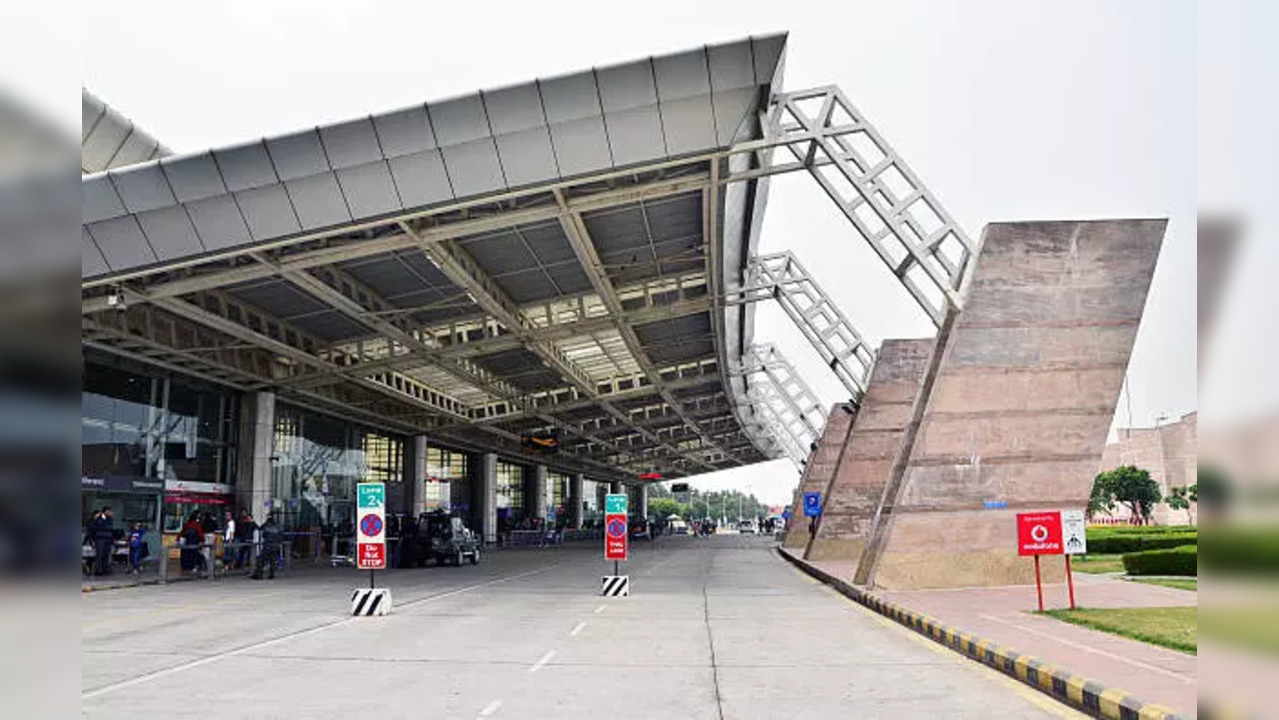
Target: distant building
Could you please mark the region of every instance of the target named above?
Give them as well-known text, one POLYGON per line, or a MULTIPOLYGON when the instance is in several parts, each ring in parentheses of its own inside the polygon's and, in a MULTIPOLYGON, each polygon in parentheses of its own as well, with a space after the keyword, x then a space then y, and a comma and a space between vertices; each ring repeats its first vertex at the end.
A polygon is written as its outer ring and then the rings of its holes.
MULTIPOLYGON (((1108 443, 1104 450, 1099 472, 1131 464, 1148 471, 1153 479, 1159 483, 1162 495, 1166 497, 1173 488, 1191 485, 1196 483, 1198 454, 1197 411, 1184 415, 1176 421, 1149 428, 1120 428, 1114 441, 1108 443)), ((1191 524, 1194 511, 1173 510, 1161 502, 1154 510, 1151 517, 1156 524, 1191 524)), ((1103 522, 1110 520, 1125 522, 1131 518, 1126 507, 1116 507, 1111 517, 1102 515, 1097 519, 1103 522)))

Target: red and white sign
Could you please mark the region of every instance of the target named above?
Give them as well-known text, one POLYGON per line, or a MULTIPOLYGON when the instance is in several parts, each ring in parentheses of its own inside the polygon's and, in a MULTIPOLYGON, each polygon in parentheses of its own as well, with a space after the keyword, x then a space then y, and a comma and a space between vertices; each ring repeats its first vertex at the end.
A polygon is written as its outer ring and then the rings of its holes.
POLYGON ((628 560, 628 523, 626 514, 608 514, 605 518, 605 527, 606 559, 624 561, 628 560))
POLYGON ((1059 555, 1064 554, 1061 511, 1044 511, 1046 512, 1017 513, 1018 553, 1023 556, 1044 555, 1059 555))
POLYGON ((378 543, 357 543, 357 566, 361 569, 386 569, 385 545, 378 543))
POLYGON ((385 549, 385 486, 381 483, 358 483, 357 488, 357 540, 356 563, 358 569, 365 570, 385 569, 387 565, 385 549))

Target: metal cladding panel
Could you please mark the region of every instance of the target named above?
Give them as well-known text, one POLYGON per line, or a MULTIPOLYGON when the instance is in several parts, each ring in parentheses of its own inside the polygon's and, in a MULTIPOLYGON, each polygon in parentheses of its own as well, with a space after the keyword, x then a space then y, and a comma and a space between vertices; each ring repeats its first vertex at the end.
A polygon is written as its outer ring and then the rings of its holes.
POLYGON ((382 153, 370 118, 359 119, 321 128, 320 134, 330 165, 335 169, 352 167, 369 163, 382 159, 382 153))
POLYGON ((437 141, 441 147, 466 143, 488 136, 490 131, 482 100, 479 93, 428 105, 428 110, 437 141))
POLYGON ((575 262, 548 266, 545 270, 562 295, 569 295, 588 292, 593 289, 590 280, 582 270, 579 264, 575 262))
POLYGON ((155 263, 157 259, 134 216, 122 216, 90 225, 89 230, 107 262, 114 271, 155 263))
POLYGON ((710 94, 711 89, 706 52, 703 48, 693 51, 653 58, 653 66, 656 82, 658 99, 663 103, 670 101, 710 94))
POLYGON ((160 165, 177 200, 184 203, 228 192, 210 152, 200 154, 176 158, 165 158, 160 165))
POLYGON ((660 107, 662 124, 667 152, 672 155, 679 155, 691 153, 716 145, 715 119, 710 98, 707 94, 662 102, 660 107))
POLYGON ((105 169, 131 131, 131 123, 112 108, 108 107, 97 121, 93 129, 82 143, 82 168, 105 169))
POLYGON ((574 261, 576 256, 564 233, 562 226, 555 221, 534 225, 519 226, 518 231, 542 264, 552 264, 562 262, 574 261))
POLYGON ((357 219, 375 216, 401 210, 402 207, 387 165, 385 161, 378 161, 359 166, 337 170, 338 179, 352 216, 357 219))
POLYGON ((304 131, 267 139, 266 146, 276 169, 282 180, 296 179, 330 171, 329 163, 317 132, 313 128, 304 131))
POLYGON ((719 92, 727 90, 756 87, 752 49, 750 41, 740 41, 723 45, 709 46, 706 50, 709 68, 709 78, 712 91, 719 92))
POLYGON ((274 184, 235 193, 235 197, 252 236, 256 240, 271 239, 299 231, 300 227, 287 193, 282 185, 274 184))
POLYGON ((510 187, 515 187, 558 179, 559 173, 549 134, 545 126, 538 126, 504 135, 497 136, 495 140, 506 182, 510 187))
POLYGON ((476 261, 487 274, 500 275, 536 267, 536 260, 525 248, 524 244, 514 232, 502 232, 463 240, 460 244, 476 261))
POLYGON ((205 246, 210 249, 222 249, 246 243, 251 239, 248 229, 233 198, 229 195, 220 195, 186 204, 188 211, 205 246))
POLYGON ((331 311, 294 318, 288 322, 304 331, 320 337, 328 341, 340 341, 367 335, 369 331, 358 323, 348 318, 337 311, 331 311))
POLYGON ((185 209, 180 206, 172 206, 138 214, 137 217, 143 231, 148 238, 159 260, 166 261, 204 252, 204 248, 185 209))
POLYGON ((228 189, 233 192, 275 183, 278 181, 271 161, 262 142, 256 141, 251 143, 214 151, 214 155, 228 189))
POLYGON ((529 303, 541 299, 554 297, 558 294, 555 288, 549 281, 545 273, 539 268, 533 268, 511 273, 495 277, 495 281, 508 296, 516 303, 529 303))
POLYGON ((379 258, 374 261, 346 267, 347 273, 376 291, 384 298, 399 296, 421 290, 423 286, 422 280, 395 256, 379 258))
POLYGON ((113 184, 109 175, 104 174, 86 178, 82 183, 83 200, 82 205, 82 223, 91 223, 125 215, 126 211, 123 203, 113 184))
POLYGON ((606 112, 606 122, 609 141, 615 165, 622 166, 665 158, 666 150, 660 116, 656 105, 651 105, 623 110, 611 111, 606 112))
POLYGON ((335 175, 331 172, 324 173, 287 181, 285 186, 297 215, 303 229, 310 230, 350 221, 351 217, 335 175))
POLYGON ((483 99, 492 132, 498 135, 502 135, 544 126, 546 122, 546 116, 543 110, 541 98, 537 83, 527 83, 483 93, 483 99))
POLYGON ((605 113, 647 106, 656 104, 657 98, 652 64, 649 59, 597 69, 596 74, 601 102, 605 113))
POLYGON ((719 145, 730 145, 740 136, 743 125, 751 114, 755 112, 760 93, 757 87, 753 87, 717 92, 712 95, 717 139, 719 145))
POLYGON ((111 161, 111 168, 123 167, 143 162, 150 159, 157 148, 157 142, 145 134, 134 129, 128 136, 111 161))
POLYGON ((444 146, 443 151, 444 162, 454 190, 460 196, 477 195, 506 189, 506 183, 492 137, 482 137, 481 139, 457 145, 444 146))
POLYGON ((648 237, 643 215, 638 206, 630 206, 625 208, 599 212, 587 215, 583 218, 591 237, 600 253, 605 254, 647 246, 648 237))
POLYGON ((785 33, 751 39, 752 51, 754 62, 756 83, 760 85, 772 83, 777 75, 780 67, 787 37, 785 33))
POLYGON ((82 228, 82 274, 87 276, 109 272, 110 269, 88 230, 82 228))
POLYGON ((104 102, 87 92, 82 92, 82 142, 87 139, 106 110, 106 106, 104 102))
POLYGON ((553 124, 601 116, 602 110, 594 72, 587 71, 539 81, 540 91, 547 121, 553 124))
POLYGON ((580 119, 556 123, 551 126, 550 131, 561 177, 571 177, 614 165, 603 116, 588 116, 580 119))
POLYGON ((110 177, 120 197, 129 213, 138 213, 175 204, 176 200, 158 165, 148 165, 116 173, 111 173, 110 177))
POLYGON ((390 158, 389 163, 390 169, 405 208, 428 205, 453 199, 454 195, 449 180, 441 153, 438 149, 430 149, 422 152, 390 158))
POLYGON ((416 106, 374 117, 373 121, 384 156, 390 158, 410 155, 437 147, 436 141, 429 117, 424 106, 416 106))
POLYGON ((226 288, 230 294, 278 318, 287 319, 300 315, 317 313, 326 309, 324 304, 301 291, 282 279, 273 278, 263 281, 254 281, 247 284, 226 288))

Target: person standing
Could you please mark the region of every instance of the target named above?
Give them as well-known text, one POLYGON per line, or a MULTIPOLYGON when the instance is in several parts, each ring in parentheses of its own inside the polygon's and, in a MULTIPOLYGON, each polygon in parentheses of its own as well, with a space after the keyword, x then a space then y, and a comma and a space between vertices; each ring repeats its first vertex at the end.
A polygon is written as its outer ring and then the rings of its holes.
POLYGON ((233 564, 235 554, 234 543, 236 539, 236 522, 230 509, 224 511, 224 525, 222 529, 223 549, 223 559, 224 569, 230 568, 233 564))
POLYGON ((134 523, 128 537, 128 543, 130 572, 135 575, 139 574, 140 570, 140 563, 146 554, 146 543, 145 536, 146 532, 141 523, 134 523))
POLYGON ((247 561, 251 558, 250 549, 253 543, 255 533, 257 528, 252 516, 248 511, 242 510, 240 518, 237 523, 235 535, 237 546, 237 557, 235 567, 239 569, 245 567, 247 561))
POLYGON ((255 564, 254 570, 251 577, 256 580, 262 579, 264 569, 266 569, 268 579, 274 579, 277 561, 281 546, 282 536, 274 514, 270 514, 260 530, 261 538, 261 546, 255 564))
POLYGON ((95 553, 95 575, 108 575, 111 571, 111 564, 114 545, 114 531, 112 517, 112 511, 110 507, 104 507, 98 515, 91 521, 90 532, 95 553))

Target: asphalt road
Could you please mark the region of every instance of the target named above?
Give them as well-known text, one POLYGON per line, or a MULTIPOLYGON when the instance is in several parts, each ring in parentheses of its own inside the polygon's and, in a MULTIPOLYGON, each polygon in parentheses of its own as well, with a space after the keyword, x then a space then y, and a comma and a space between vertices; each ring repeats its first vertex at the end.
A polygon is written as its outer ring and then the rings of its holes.
POLYGON ((490 552, 480 565, 381 572, 378 585, 392 588, 396 608, 389 617, 352 618, 347 615, 350 590, 367 582, 367 575, 353 570, 314 570, 271 581, 227 580, 85 594, 82 603, 82 706, 86 716, 142 718, 478 718, 915 718, 1080 717, 1063 706, 878 617, 796 571, 773 553, 770 539, 731 535, 707 539, 669 538, 638 545, 624 571, 631 575, 631 598, 598 598, 599 577, 612 569, 596 546, 490 552))

